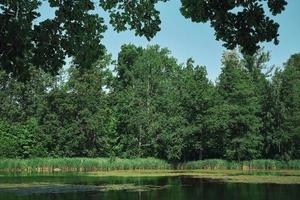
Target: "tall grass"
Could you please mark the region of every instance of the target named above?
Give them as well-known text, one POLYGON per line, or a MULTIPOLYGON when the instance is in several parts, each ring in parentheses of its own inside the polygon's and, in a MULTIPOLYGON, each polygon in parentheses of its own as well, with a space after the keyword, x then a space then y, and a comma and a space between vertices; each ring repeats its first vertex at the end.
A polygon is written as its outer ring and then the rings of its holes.
POLYGON ((188 170, 197 169, 215 169, 224 170, 228 169, 243 170, 270 170, 291 169, 300 169, 300 160, 283 161, 264 159, 259 160, 243 161, 239 162, 237 161, 228 161, 217 159, 209 159, 207 160, 192 161, 184 163, 183 163, 178 167, 181 169, 190 169, 188 170))
POLYGON ((171 165, 166 162, 165 161, 153 158, 122 159, 116 158, 117 159, 101 158, 37 158, 33 159, 0 159, 0 171, 15 172, 21 171, 30 172, 53 172, 57 171, 72 172, 100 171, 117 170, 136 170, 159 169, 170 169, 171 165))
POLYGON ((238 162, 236 161, 229 161, 217 159, 213 159, 193 161, 177 164, 176 167, 165 161, 153 158, 120 159, 120 158, 113 159, 105 158, 36 158, 32 159, 0 159, 0 171, 5 172, 54 172, 58 171, 67 172, 91 172, 100 171, 123 170, 164 170, 168 169, 187 170, 205 169, 208 170, 267 170, 294 169, 300 169, 300 160, 283 161, 271 160, 255 160, 238 162))
POLYGON ((201 169, 228 169, 230 162, 224 160, 216 159, 210 159, 206 160, 190 161, 189 162, 183 163, 178 165, 178 169, 186 170, 201 169))

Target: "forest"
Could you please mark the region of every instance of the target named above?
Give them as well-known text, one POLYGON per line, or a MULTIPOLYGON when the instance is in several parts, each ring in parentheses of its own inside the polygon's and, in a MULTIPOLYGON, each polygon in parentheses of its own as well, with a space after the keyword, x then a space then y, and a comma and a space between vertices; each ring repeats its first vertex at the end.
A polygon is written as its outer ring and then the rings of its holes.
POLYGON ((242 161, 257 159, 268 159, 289 160, 300 159, 300 54, 295 52, 282 66, 276 67, 267 66, 271 55, 262 48, 264 42, 279 43, 279 24, 271 18, 285 11, 287 4, 286 0, 216 1, 208 1, 180 0, 180 15, 194 23, 209 23, 215 35, 215 39, 222 42, 227 49, 221 58, 222 70, 217 80, 210 80, 207 75, 206 67, 195 63, 191 57, 184 63, 178 62, 168 49, 155 44, 142 47, 131 44, 123 44, 115 60, 103 44, 104 33, 110 25, 116 32, 130 30, 137 36, 143 36, 150 41, 161 29, 160 12, 157 7, 168 0, 138 1, 116 0, 82 1, 65 0, 61 1, 21 0, 19 1, 0 1, 0 158, 38 158, 85 157, 122 158, 126 159, 151 157, 172 162, 181 162, 206 159, 218 159, 242 161), (52 17, 46 16, 39 8, 47 2, 49 13, 54 12, 52 17), (102 16, 106 11, 106 18, 102 16), (65 61, 70 60, 70 65, 65 61))
POLYGON ((0 200, 135 200, 234 200, 299 200, 300 190, 300 0, 284 0, 0 0, 0 200))
POLYGON ((191 58, 183 64, 178 63, 169 50, 158 46, 139 47, 132 44, 122 45, 117 61, 113 61, 108 53, 88 68, 77 68, 73 66, 60 70, 59 76, 53 76, 31 65, 29 80, 20 81, 2 70, 0 74, 0 141, 0 158, 70 157, 109 157, 132 158, 153 157, 174 162, 215 158, 230 160, 273 159, 287 160, 300 158, 300 54, 293 54, 281 68, 268 67, 266 63, 271 55, 261 50, 252 56, 244 56, 237 51, 225 51, 222 58, 222 71, 215 83, 207 78, 206 67, 195 64, 191 58))

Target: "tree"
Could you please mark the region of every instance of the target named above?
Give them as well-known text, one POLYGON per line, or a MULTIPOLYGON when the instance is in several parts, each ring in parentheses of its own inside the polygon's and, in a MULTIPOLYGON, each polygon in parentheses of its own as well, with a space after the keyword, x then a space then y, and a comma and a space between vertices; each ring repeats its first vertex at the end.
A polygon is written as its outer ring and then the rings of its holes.
POLYGON ((29 119, 24 122, 14 123, 9 123, 1 119, 0 120, 0 136, 1 140, 0 149, 0 157, 11 158, 25 158, 42 156, 46 156, 46 150, 43 145, 39 137, 39 134, 37 120, 33 118, 29 119))
MULTIPOLYGON (((101 42, 106 28, 103 18, 96 14, 96 2, 89 0, 83 1, 75 0, 48 0, 50 7, 55 10, 55 18, 42 20, 38 8, 42 4, 42 0, 25 0, 13 1, 1 0, 0 5, 0 22, 1 26, 0 33, 0 67, 20 80, 25 81, 29 79, 29 66, 35 66, 55 76, 65 63, 65 57, 72 57, 75 67, 88 68, 105 54, 105 48, 101 42)), ((278 41, 278 31, 279 25, 266 15, 260 0, 247 0, 208 1, 182 0, 181 14, 195 22, 210 22, 215 31, 216 39, 224 41, 224 46, 230 49, 240 45, 245 53, 252 54, 259 48, 258 43, 273 40, 276 45, 278 41)), ((166 2, 167 0, 140 1, 114 0, 100 0, 99 5, 110 14, 110 22, 117 31, 134 30, 137 36, 144 36, 148 39, 153 38, 160 29, 159 11, 155 7, 160 2, 166 2)), ((268 0, 267 4, 272 14, 276 15, 283 11, 287 3, 285 0, 268 0)))
POLYGON ((180 115, 182 114, 179 98, 179 94, 176 88, 175 80, 178 78, 179 67, 174 58, 170 57, 168 49, 162 49, 157 46, 152 46, 145 49, 131 45, 124 45, 119 55, 118 62, 116 70, 117 74, 115 85, 114 97, 118 119, 118 126, 119 140, 123 150, 123 156, 128 157, 136 157, 155 156, 172 160, 179 160, 183 152, 183 140, 181 129, 185 119, 180 115))
POLYGON ((273 72, 273 67, 267 68, 266 64, 270 59, 270 55, 268 52, 264 52, 262 48, 253 55, 243 55, 242 62, 243 66, 246 68, 253 83, 255 92, 259 106, 260 106, 259 111, 256 115, 262 120, 262 125, 260 128, 260 133, 263 138, 264 149, 263 154, 264 157, 270 157, 275 155, 274 147, 278 145, 279 136, 281 135, 276 123, 280 120, 278 117, 280 113, 275 114, 274 112, 281 110, 280 105, 278 102, 278 98, 276 90, 276 86, 273 88, 272 81, 268 79, 271 75, 272 70, 273 72))
MULTIPOLYGON (((181 11, 182 15, 190 19, 194 22, 210 22, 212 28, 214 27, 216 39, 224 41, 224 46, 229 49, 234 49, 237 45, 242 47, 242 53, 253 55, 260 47, 258 44, 265 41, 269 42, 273 40, 274 44, 278 44, 278 32, 279 24, 277 23, 265 14, 264 6, 263 2, 266 2, 266 0, 263 1, 259 0, 228 0, 224 1, 214 0, 209 1, 203 0, 181 0, 182 4, 181 11)), ((287 1, 283 0, 267 0, 267 5, 270 11, 274 16, 282 12, 287 4, 287 1)))
POLYGON ((286 152, 285 148, 289 139, 289 135, 285 132, 283 128, 283 124, 286 119, 286 111, 284 103, 282 100, 282 70, 276 69, 274 74, 272 78, 268 83, 266 88, 264 97, 264 101, 262 109, 263 117, 262 115, 263 125, 262 132, 264 136, 264 157, 270 158, 281 159, 286 159, 289 157, 286 152))
POLYGON ((207 73, 205 67, 201 66, 194 66, 194 62, 192 59, 188 59, 186 65, 178 72, 179 78, 175 83, 177 87, 180 92, 179 98, 183 109, 183 116, 187 123, 183 130, 185 133, 183 142, 184 144, 184 154, 183 156, 185 160, 192 159, 200 159, 209 157, 209 146, 208 148, 209 138, 207 132, 207 128, 205 122, 206 119, 210 117, 207 112, 214 104, 213 94, 214 92, 214 88, 213 84, 209 81, 207 77, 207 73))
MULTIPOLYGON (((243 53, 252 55, 260 48, 258 43, 266 41, 269 42, 273 40, 275 44, 278 44, 278 32, 279 24, 274 21, 265 13, 264 4, 263 2, 267 2, 266 8, 267 7, 273 16, 274 16, 282 12, 287 4, 287 0, 224 0, 226 1, 212 0, 208 1, 204 0, 181 0, 182 5, 180 9, 182 15, 192 21, 197 23, 201 22, 203 23, 210 22, 210 24, 215 30, 216 39, 224 41, 224 45, 226 48, 233 49, 237 46, 241 46, 243 49, 243 53)), ((144 0, 135 1, 119 0, 121 1, 109 0, 101 0, 100 4, 110 15, 111 23, 117 31, 123 31, 127 29, 136 30, 136 35, 142 36, 143 34, 148 39, 153 38, 160 29, 159 11, 155 7, 155 5, 160 2, 166 2, 166 0, 142 1, 144 0)))
POLYGON ((159 26, 161 22, 159 16, 160 12, 155 8, 156 4, 160 2, 165 2, 169 0, 156 0, 148 1, 140 0, 136 1, 118 0, 119 1, 111 0, 100 0, 100 5, 104 10, 109 12, 110 16, 110 23, 112 24, 116 31, 120 32, 128 29, 135 30, 135 34, 139 36, 145 36, 149 40, 154 37, 156 33, 160 31, 160 26, 159 26))
POLYGON ((300 54, 293 54, 289 59, 285 65, 285 68, 282 75, 282 80, 281 97, 286 109, 286 114, 285 119, 282 125, 283 125, 284 134, 288 137, 288 142, 285 146, 286 152, 290 158, 299 158, 300 156, 300 125, 300 54))
POLYGON ((93 1, 79 1, 67 0, 63 1, 49 0, 50 6, 56 10, 54 18, 38 22, 40 15, 37 8, 41 5, 41 1, 37 0, 29 1, 25 0, 19 1, 0 1, 0 7, 2 11, 0 15, 0 21, 2 26, 0 34, 1 38, 0 53, 0 60, 1 66, 7 73, 11 73, 20 80, 27 80, 29 76, 29 66, 32 65, 52 74, 56 75, 59 69, 64 65, 66 56, 72 57, 75 65, 85 68, 90 67, 92 63, 96 62, 98 58, 104 55, 104 47, 100 44, 102 35, 106 28, 101 17, 90 12, 95 9, 93 1))
POLYGON ((17 151, 16 150, 17 144, 17 140, 16 136, 12 135, 10 129, 10 125, 2 119, 0 121, 0 136, 1 140, 0 147, 0 158, 5 158, 17 157, 18 155, 17 151))
POLYGON ((265 140, 266 152, 266 157, 289 160, 292 159, 299 158, 299 123, 300 119, 299 108, 300 92, 299 88, 300 84, 299 79, 300 75, 299 70, 300 57, 299 54, 293 54, 285 65, 283 70, 276 69, 275 73, 269 85, 265 101, 266 103, 267 113, 264 126, 266 136, 265 140))
POLYGON ((81 70, 74 67, 70 68, 69 77, 65 83, 51 90, 47 98, 47 107, 44 111, 41 123, 41 129, 45 139, 49 154, 56 156, 85 156, 89 157, 102 156, 109 156, 113 153, 113 149, 115 133, 115 123, 114 114, 109 105, 109 96, 111 75, 107 68, 110 62, 109 57, 98 62, 88 69, 81 70))
POLYGON ((48 94, 48 90, 53 82, 52 77, 45 73, 44 74, 43 70, 32 67, 30 69, 30 75, 31 79, 26 82, 19 82, 9 75, 8 75, 3 71, 0 72, 0 100, 1 104, 0 111, 0 120, 5 128, 0 137, 3 142, 3 145, 8 144, 6 149, 2 149, 6 157, 17 157, 24 158, 40 156, 47 156, 47 154, 43 139, 40 132, 40 122, 42 118, 42 114, 45 109, 46 103, 46 98, 48 94), (12 150, 9 148, 15 148, 12 150))
POLYGON ((261 155, 262 138, 259 131, 262 125, 260 119, 257 115, 260 109, 257 97, 255 93, 254 86, 251 77, 248 72, 242 64, 236 53, 228 52, 223 57, 223 67, 221 75, 219 77, 219 82, 217 86, 218 91, 221 97, 221 106, 224 109, 220 109, 221 115, 225 115, 224 119, 228 119, 224 122, 225 127, 221 129, 223 136, 225 139, 225 149, 224 156, 229 159, 244 160, 259 158, 261 155))

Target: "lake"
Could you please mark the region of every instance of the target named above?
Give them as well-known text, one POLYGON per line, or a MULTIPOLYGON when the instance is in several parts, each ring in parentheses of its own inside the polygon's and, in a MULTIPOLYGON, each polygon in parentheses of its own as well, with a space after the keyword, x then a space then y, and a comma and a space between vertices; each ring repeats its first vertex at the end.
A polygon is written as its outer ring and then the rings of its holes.
POLYGON ((0 176, 0 200, 80 200, 126 200, 130 199, 135 200, 219 200, 223 199, 226 200, 297 200, 300 198, 300 184, 288 184, 284 185, 278 184, 226 183, 212 179, 194 178, 189 176, 155 177, 102 177, 78 175, 69 175, 49 175, 11 176, 0 176))

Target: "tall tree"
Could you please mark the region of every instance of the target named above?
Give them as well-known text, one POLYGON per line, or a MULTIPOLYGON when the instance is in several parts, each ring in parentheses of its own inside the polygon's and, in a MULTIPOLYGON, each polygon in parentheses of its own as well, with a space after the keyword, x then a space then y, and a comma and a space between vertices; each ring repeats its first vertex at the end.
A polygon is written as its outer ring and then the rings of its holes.
POLYGON ((179 77, 180 77, 176 84, 178 89, 180 92, 180 97, 181 105, 183 108, 183 116, 187 122, 187 125, 185 126, 184 147, 184 155, 183 155, 185 159, 200 159, 205 158, 209 156, 207 151, 209 140, 207 132, 207 128, 205 122, 206 118, 211 117, 207 115, 207 111, 214 105, 213 95, 214 91, 214 87, 212 83, 208 80, 206 71, 205 67, 201 66, 195 66, 193 59, 188 59, 186 65, 178 73, 179 77))
POLYGON ((124 45, 119 55, 117 70, 117 75, 115 89, 116 94, 115 96, 118 119, 118 131, 124 154, 124 156, 149 156, 153 155, 172 160, 181 158, 182 152, 182 138, 179 134, 178 129, 183 121, 180 115, 180 108, 178 105, 176 88, 174 81, 178 75, 176 73, 179 68, 174 58, 169 57, 169 51, 165 49, 161 49, 157 46, 152 46, 146 49, 142 49, 131 45, 124 45))
POLYGON ((290 158, 299 158, 300 156, 300 125, 300 54, 293 54, 289 59, 285 65, 285 68, 282 75, 282 83, 281 96, 285 106, 286 112, 286 118, 283 124, 284 130, 284 134, 288 134, 289 143, 285 147, 288 154, 290 158))
POLYGON ((82 70, 72 67, 69 73, 69 77, 66 83, 50 91, 47 101, 48 101, 47 108, 44 113, 41 129, 44 134, 45 138, 49 143, 47 146, 51 154, 63 156, 111 156, 115 131, 115 124, 114 115, 109 105, 109 96, 111 75, 107 68, 110 60, 106 58, 101 60, 88 69, 82 70))
POLYGON ((262 48, 253 55, 243 55, 242 64, 245 66, 254 85, 254 88, 257 99, 260 106, 259 113, 258 111, 257 116, 261 119, 263 124, 260 129, 260 132, 264 139, 264 148, 263 155, 265 156, 271 152, 276 139, 275 136, 278 133, 274 133, 279 129, 275 128, 276 125, 274 119, 274 112, 276 109, 280 109, 278 106, 275 92, 270 80, 268 79, 271 75, 272 70, 273 72, 273 67, 269 67, 265 64, 270 60, 270 54, 263 51, 262 48))
POLYGON ((286 111, 284 103, 282 100, 282 70, 276 69, 274 74, 272 78, 268 83, 265 92, 263 104, 262 111, 263 128, 261 130, 264 136, 264 157, 270 158, 281 159, 286 159, 289 157, 286 152, 285 148, 289 139, 289 134, 285 133, 283 126, 284 120, 285 122, 286 111))
POLYGON ((47 88, 52 84, 52 78, 41 70, 31 67, 31 80, 24 83, 17 81, 3 71, 0 72, 0 100, 1 104, 0 111, 1 136, 0 136, 2 143, 0 152, 0 156, 9 157, 15 157, 26 158, 36 156, 46 156, 46 150, 44 147, 42 138, 40 136, 39 127, 39 123, 41 116, 46 104, 47 88))
POLYGON ((221 97, 221 108, 220 111, 227 117, 222 117, 226 119, 225 126, 222 131, 226 139, 224 156, 229 159, 235 159, 240 160, 258 158, 261 156, 262 137, 259 133, 262 124, 260 118, 256 115, 259 110, 259 105, 257 97, 255 93, 254 86, 251 77, 248 72, 242 64, 240 59, 236 53, 228 52, 223 57, 223 67, 221 75, 219 76, 218 91, 221 97))

